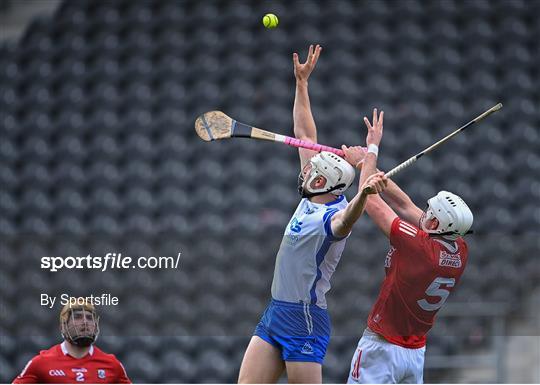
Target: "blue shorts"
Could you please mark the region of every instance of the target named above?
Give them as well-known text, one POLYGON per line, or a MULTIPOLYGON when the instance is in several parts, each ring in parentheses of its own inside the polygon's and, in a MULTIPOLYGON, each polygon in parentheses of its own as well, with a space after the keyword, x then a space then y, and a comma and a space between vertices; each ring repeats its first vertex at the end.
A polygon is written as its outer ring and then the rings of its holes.
POLYGON ((323 363, 330 337, 331 325, 328 311, 313 305, 280 301, 272 299, 262 316, 260 321, 255 330, 254 334, 279 349, 284 361, 312 362, 323 363))

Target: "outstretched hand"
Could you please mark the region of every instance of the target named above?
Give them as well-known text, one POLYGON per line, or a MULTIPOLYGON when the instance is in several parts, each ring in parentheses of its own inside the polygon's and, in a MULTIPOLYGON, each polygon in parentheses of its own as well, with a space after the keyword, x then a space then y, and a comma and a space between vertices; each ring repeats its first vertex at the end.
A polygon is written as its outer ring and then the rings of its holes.
POLYGON ((344 157, 346 161, 352 165, 354 167, 358 168, 358 167, 363 160, 367 151, 361 146, 355 146, 347 147, 346 145, 342 145, 341 149, 344 153, 344 157))
POLYGON ((381 111, 379 116, 377 116, 377 110, 375 107, 373 110, 373 124, 370 124, 368 117, 364 117, 364 121, 368 129, 368 133, 366 139, 366 145, 374 144, 379 146, 383 133, 383 127, 384 111, 381 111))
POLYGON ((298 82, 307 81, 317 62, 319 57, 322 50, 321 46, 317 44, 314 49, 313 45, 310 45, 306 62, 302 64, 299 61, 299 57, 297 53, 293 53, 294 74, 298 82))
POLYGON ((370 175, 361 187, 361 191, 365 191, 368 194, 377 194, 382 192, 387 188, 388 180, 384 172, 377 172, 377 173, 370 175))

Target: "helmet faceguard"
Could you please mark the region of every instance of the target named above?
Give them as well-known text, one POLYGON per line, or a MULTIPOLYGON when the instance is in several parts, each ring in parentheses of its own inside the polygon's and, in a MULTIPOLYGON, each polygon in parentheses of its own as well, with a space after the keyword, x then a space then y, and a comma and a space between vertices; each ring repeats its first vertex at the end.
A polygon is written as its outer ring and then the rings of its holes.
POLYGON ((427 207, 422 216, 419 224, 423 231, 432 234, 439 235, 451 240, 454 240, 461 236, 468 234, 473 222, 473 215, 471 211, 464 201, 458 196, 452 193, 445 191, 441 191, 436 196, 429 199, 427 207), (434 219, 437 219, 439 225, 434 229, 428 229, 427 224, 434 219))
POLYGON ((355 174, 354 168, 344 159, 330 152, 323 151, 311 158, 306 167, 311 166, 304 177, 304 170, 301 171, 298 178, 298 191, 303 198, 307 198, 328 193, 336 195, 340 195, 348 189, 354 180, 355 174), (312 182, 319 176, 324 177, 326 182, 321 188, 311 188, 312 182))
POLYGON ((86 301, 81 305, 74 305, 66 304, 60 314, 60 325, 63 338, 67 341, 75 345, 83 347, 87 347, 91 345, 96 341, 99 334, 99 317, 92 303, 86 301))

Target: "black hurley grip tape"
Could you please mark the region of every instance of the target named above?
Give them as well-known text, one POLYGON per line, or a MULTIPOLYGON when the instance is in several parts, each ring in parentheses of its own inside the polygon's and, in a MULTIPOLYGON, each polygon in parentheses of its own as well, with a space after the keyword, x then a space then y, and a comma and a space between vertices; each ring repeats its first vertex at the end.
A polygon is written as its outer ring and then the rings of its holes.
POLYGON ((233 121, 231 136, 234 137, 239 137, 250 138, 251 136, 252 126, 246 125, 246 124, 235 121, 233 121))

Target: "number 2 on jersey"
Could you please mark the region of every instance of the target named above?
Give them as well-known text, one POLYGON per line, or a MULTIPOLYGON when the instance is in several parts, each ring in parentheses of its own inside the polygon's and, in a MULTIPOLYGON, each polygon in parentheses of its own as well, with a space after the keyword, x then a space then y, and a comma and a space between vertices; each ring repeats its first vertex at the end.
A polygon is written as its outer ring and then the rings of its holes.
POLYGON ((431 303, 424 299, 418 300, 417 303, 423 310, 428 311, 433 311, 437 310, 442 307, 449 295, 450 291, 441 287, 441 286, 452 287, 455 285, 455 278, 450 278, 436 277, 426 290, 425 294, 430 297, 438 297, 441 299, 435 303, 431 303))

